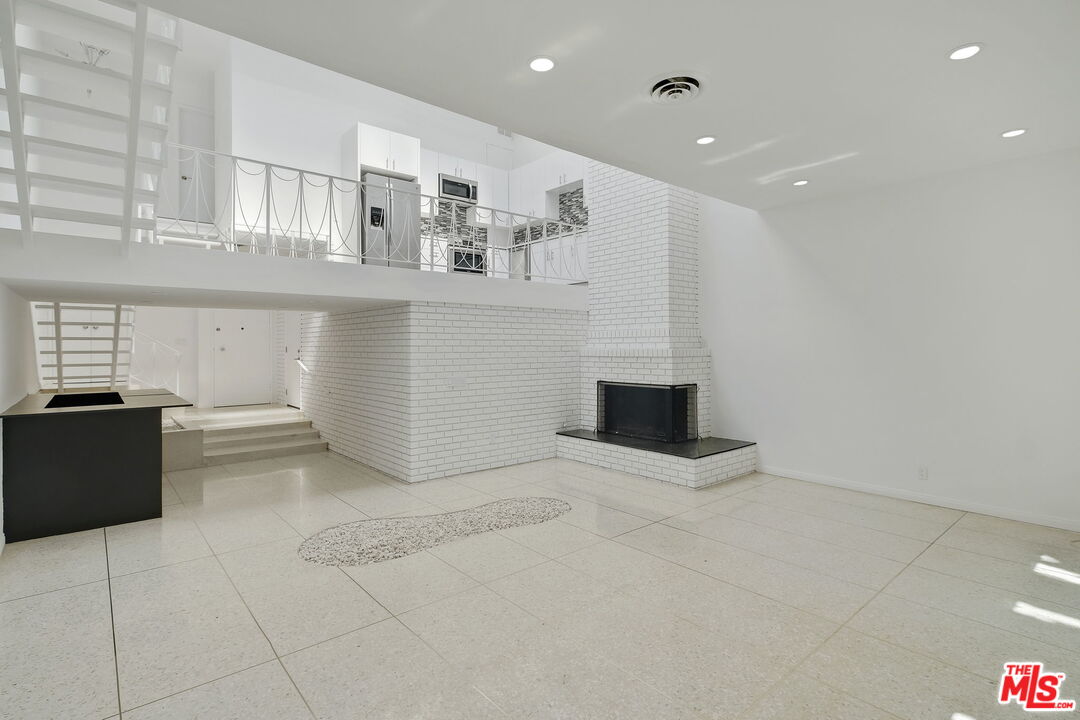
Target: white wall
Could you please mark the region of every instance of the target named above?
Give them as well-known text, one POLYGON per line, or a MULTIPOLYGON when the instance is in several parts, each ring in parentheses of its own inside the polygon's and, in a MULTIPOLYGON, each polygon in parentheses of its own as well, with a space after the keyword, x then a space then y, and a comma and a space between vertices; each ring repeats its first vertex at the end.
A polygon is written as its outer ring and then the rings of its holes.
POLYGON ((1073 151, 758 213, 706 198, 703 211, 704 333, 713 352, 714 434, 757 441, 765 471, 1080 530, 1080 258, 1080 152, 1073 151))
MULTIPOLYGON (((199 339, 198 310, 194 308, 162 307, 151 306, 137 306, 135 314, 135 331, 180 352, 179 371, 179 395, 190 402, 198 403, 199 375, 199 339)), ((163 353, 160 366, 163 371, 171 371, 172 365, 167 353, 163 353)))
POLYGON ((231 67, 231 154, 333 175, 341 174, 341 136, 359 121, 420 138, 424 147, 488 164, 487 145, 512 149, 513 140, 499 133, 496 127, 473 119, 234 38, 228 43, 231 67))
MULTIPOLYGON (((4 285, 0 284, 0 413, 28 394, 37 390, 36 368, 33 345, 33 328, 31 323, 29 303, 14 293, 4 285)), ((3 496, 2 492, 3 466, 2 420, 0 420, 0 553, 4 544, 3 525, 3 496)))

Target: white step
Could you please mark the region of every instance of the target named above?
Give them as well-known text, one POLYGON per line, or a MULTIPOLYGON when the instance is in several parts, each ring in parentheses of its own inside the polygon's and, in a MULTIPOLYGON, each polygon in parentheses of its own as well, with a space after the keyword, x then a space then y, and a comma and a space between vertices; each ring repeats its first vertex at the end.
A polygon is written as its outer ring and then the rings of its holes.
MULTIPOLYGON (((85 224, 118 227, 122 227, 122 215, 47 206, 33 204, 31 208, 31 216, 35 219, 46 219, 85 224)), ((131 225, 132 229, 147 230, 153 230, 156 222, 151 218, 133 218, 131 225)), ((18 202, 0 202, 0 214, 15 215, 19 214, 18 202)))
MULTIPOLYGON (((18 66, 21 73, 55 80, 62 78, 71 84, 80 85, 93 81, 103 92, 112 92, 119 96, 126 96, 132 79, 130 74, 104 67, 91 65, 56 53, 51 53, 20 46, 18 50, 18 66)), ((156 97, 156 102, 168 104, 170 93, 169 85, 143 78, 142 82, 144 96, 148 91, 156 97)))
MULTIPOLYGON (((90 335, 82 336, 71 336, 63 335, 59 338, 64 342, 97 341, 108 342, 111 344, 114 337, 101 335, 95 336, 90 335)), ((39 336, 38 340, 49 341, 53 341, 57 339, 55 335, 51 336, 39 336)), ((131 336, 121 336, 118 339, 122 341, 132 342, 131 336)), ((126 348, 121 352, 127 352, 126 348)))
MULTIPOLYGON (((123 185, 119 185, 37 172, 27 172, 31 188, 51 189, 66 192, 81 193, 101 197, 112 198, 121 197, 125 189, 123 185)), ((137 202, 154 202, 158 197, 158 191, 137 188, 133 190, 137 202)), ((7 182, 14 182, 15 172, 13 168, 0 167, 0 181, 7 182)))
MULTIPOLYGON (((28 148, 28 153, 81 162, 88 162, 120 168, 126 167, 126 154, 120 151, 69 142, 52 138, 23 135, 28 148)), ((165 160, 142 156, 138 158, 139 172, 156 173, 161 171, 165 160)), ((10 147, 11 136, 9 131, 0 129, 0 138, 6 139, 10 147)))
POLYGON ((179 418, 178 422, 188 428, 202 428, 204 432, 204 439, 228 437, 234 437, 273 431, 299 430, 310 429, 312 421, 302 416, 296 417, 283 417, 276 419, 267 419, 254 426, 249 422, 221 423, 206 423, 179 418))
MULTIPOLYGON (((20 0, 17 10, 17 20, 21 25, 51 28, 57 33, 61 32, 58 28, 66 28, 64 34, 101 47, 130 47, 134 36, 134 30, 132 26, 49 0, 20 0)), ((180 49, 175 40, 148 33, 146 42, 174 49, 180 49)))
MULTIPOLYGON (((125 115, 96 109, 81 105, 30 94, 24 92, 20 95, 25 116, 86 125, 98 129, 113 130, 126 133, 128 119, 125 115)), ((165 124, 144 120, 140 122, 140 136, 145 130, 157 134, 162 141, 169 127, 165 124)), ((0 110, 7 111, 7 97, 5 89, 0 88, 0 110)))
POLYGON ((204 460, 207 465, 214 465, 239 462, 300 454, 323 452, 327 451, 327 442, 322 440, 298 440, 294 441, 280 441, 270 444, 260 444, 242 445, 219 450, 204 450, 204 460))
POLYGON ((308 424, 308 427, 285 429, 230 435, 217 435, 207 438, 204 429, 204 449, 213 450, 251 445, 270 445, 283 441, 306 440, 319 440, 319 432, 308 424))
MULTIPOLYGON (((115 305, 109 305, 78 304, 64 303, 60 303, 60 308, 61 312, 68 311, 102 311, 115 312, 115 305)), ((35 303, 34 308, 40 310, 53 311, 56 306, 52 303, 35 303)), ((120 312, 125 313, 133 313, 133 308, 125 305, 120 312)))

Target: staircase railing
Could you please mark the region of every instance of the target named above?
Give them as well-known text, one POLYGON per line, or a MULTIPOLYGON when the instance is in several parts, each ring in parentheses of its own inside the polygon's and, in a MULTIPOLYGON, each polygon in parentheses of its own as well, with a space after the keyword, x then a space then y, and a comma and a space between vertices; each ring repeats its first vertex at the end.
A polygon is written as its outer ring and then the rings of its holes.
POLYGON ((143 333, 134 332, 132 342, 132 351, 128 376, 130 387, 155 388, 164 388, 177 395, 181 394, 180 368, 182 355, 180 351, 143 333))
POLYGON ((157 208, 156 242, 236 252, 416 269, 563 283, 583 282, 587 279, 587 227, 434 196, 402 188, 375 184, 169 143, 160 199, 157 208))
POLYGON ((59 302, 33 302, 31 308, 40 385, 43 389, 60 391, 96 387, 118 387, 128 384, 130 350, 134 325, 134 310, 133 306, 83 304, 59 302))

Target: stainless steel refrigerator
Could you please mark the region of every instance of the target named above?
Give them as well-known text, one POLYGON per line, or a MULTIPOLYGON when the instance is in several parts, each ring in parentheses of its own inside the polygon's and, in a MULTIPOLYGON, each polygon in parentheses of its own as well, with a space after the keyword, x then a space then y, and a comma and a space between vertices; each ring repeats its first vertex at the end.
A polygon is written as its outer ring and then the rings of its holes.
POLYGON ((361 229, 362 263, 367 264, 416 269, 420 268, 421 254, 420 210, 421 206, 420 187, 416 182, 394 178, 374 173, 361 174, 363 211, 361 229))

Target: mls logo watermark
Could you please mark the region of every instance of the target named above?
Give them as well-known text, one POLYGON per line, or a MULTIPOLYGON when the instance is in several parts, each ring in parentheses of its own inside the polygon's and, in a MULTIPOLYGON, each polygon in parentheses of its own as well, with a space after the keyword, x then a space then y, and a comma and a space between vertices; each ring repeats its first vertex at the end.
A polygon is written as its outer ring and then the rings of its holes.
POLYGON ((1026 711, 1074 711, 1077 703, 1072 699, 1059 699, 1061 687, 1066 677, 1065 673, 1056 672, 1044 672, 1042 663, 1036 662, 1005 663, 999 689, 998 702, 1004 706, 1014 701, 1026 711))

